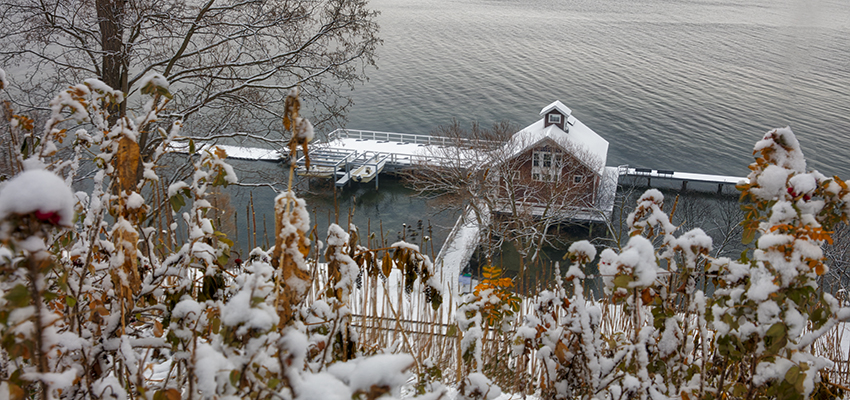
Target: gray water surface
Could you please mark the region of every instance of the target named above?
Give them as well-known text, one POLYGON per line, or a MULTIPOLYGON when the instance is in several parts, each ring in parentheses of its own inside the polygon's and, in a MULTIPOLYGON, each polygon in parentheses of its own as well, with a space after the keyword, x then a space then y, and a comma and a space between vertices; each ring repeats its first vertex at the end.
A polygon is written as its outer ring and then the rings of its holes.
POLYGON ((379 70, 370 72, 370 81, 354 91, 356 104, 350 115, 349 128, 425 134, 455 118, 464 122, 477 121, 486 125, 506 119, 524 126, 536 121, 540 109, 557 98, 573 109, 574 115, 610 142, 608 165, 622 164, 679 171, 745 176, 754 144, 768 129, 790 125, 798 136, 812 168, 850 179, 850 50, 850 1, 757 0, 723 1, 653 0, 636 1, 468 0, 374 0, 369 4, 382 13, 379 19, 384 46, 379 49, 379 70))
MULTIPOLYGON (((811 168, 850 179, 850 172, 850 2, 786 0, 701 1, 671 0, 564 0, 373 0, 370 6, 382 12, 379 18, 384 45, 379 49, 379 69, 370 71, 370 81, 352 92, 357 103, 350 114, 348 128, 425 134, 455 118, 465 123, 476 121, 486 125, 506 119, 524 126, 537 120, 539 110, 557 98, 573 109, 574 115, 610 142, 608 163, 690 172, 745 176, 754 144, 770 128, 790 125, 800 139, 811 168)), ((365 234, 369 220, 375 233, 381 221, 389 241, 406 225, 435 219, 435 245, 438 249, 455 216, 432 216, 432 206, 389 179, 377 194, 370 183, 339 192, 342 226, 346 225, 349 206, 355 204, 355 222, 365 234)), ((324 236, 329 213, 333 208, 333 189, 316 187, 306 199, 324 236)), ((255 205, 273 226, 272 190, 254 189, 255 205)), ((260 169, 272 175, 284 176, 284 168, 271 163, 239 163, 245 172, 260 169)), ((239 225, 245 230, 245 195, 236 196, 239 225)))

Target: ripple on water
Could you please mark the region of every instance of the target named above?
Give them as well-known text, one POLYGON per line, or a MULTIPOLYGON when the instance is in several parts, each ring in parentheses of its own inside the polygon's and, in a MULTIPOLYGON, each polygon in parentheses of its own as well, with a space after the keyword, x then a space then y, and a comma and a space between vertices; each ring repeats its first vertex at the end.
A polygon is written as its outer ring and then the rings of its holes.
POLYGON ((850 140, 850 59, 846 45, 850 30, 850 2, 835 2, 801 10, 794 0, 701 2, 648 0, 629 2, 606 2, 535 0, 448 1, 378 0, 370 4, 383 12, 380 19, 385 45, 380 49, 379 70, 372 72, 370 82, 356 90, 349 128, 425 133, 455 118, 464 123, 476 120, 485 124, 507 119, 524 126, 534 121, 540 108, 555 99, 563 100, 583 122, 610 141, 609 165, 624 163, 665 169, 745 175, 753 144, 769 128, 791 125, 801 140, 811 164, 827 173, 850 178, 850 165, 846 162, 850 140))

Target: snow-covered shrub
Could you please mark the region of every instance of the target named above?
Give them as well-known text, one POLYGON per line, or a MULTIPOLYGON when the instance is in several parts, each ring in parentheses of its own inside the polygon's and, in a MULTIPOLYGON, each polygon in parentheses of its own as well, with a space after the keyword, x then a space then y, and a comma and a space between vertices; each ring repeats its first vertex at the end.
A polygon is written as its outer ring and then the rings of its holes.
POLYGON ((514 335, 514 353, 520 366, 530 366, 529 355, 539 359, 540 379, 527 385, 545 398, 828 398, 837 395, 837 387, 822 383, 820 371, 832 363, 811 353, 814 341, 850 315, 833 297, 817 288, 816 278, 827 271, 821 245, 831 241, 830 233, 835 225, 850 218, 850 190, 841 179, 805 171, 805 160, 790 129, 770 130, 754 149, 757 156, 747 183, 740 184, 746 241, 756 243, 739 261, 711 258, 712 241, 699 227, 680 234, 662 209, 663 195, 653 188, 642 195, 628 219, 630 238, 621 250, 602 250, 598 265, 605 285, 605 298, 598 302, 585 299, 581 283, 585 276, 582 266, 594 257, 595 249, 583 242, 574 243, 568 254, 574 262, 565 276, 573 282, 573 296, 558 282, 554 290, 540 293, 514 335), (612 322, 610 313, 623 318, 612 322))
MULTIPOLYGON (((11 124, 15 145, 10 150, 14 155, 13 176, 0 190, 0 398, 86 399, 97 398, 168 400, 238 398, 267 399, 361 398, 398 397, 419 361, 405 353, 360 357, 350 325, 349 297, 365 253, 374 261, 378 252, 358 247, 339 226, 331 226, 328 239, 329 287, 319 298, 306 299, 314 284, 310 271, 316 255, 310 253, 310 218, 304 201, 288 190, 276 198, 276 241, 274 249, 253 249, 245 263, 229 261, 231 243, 208 214, 212 207, 207 197, 211 187, 238 182, 221 149, 214 147, 197 148, 179 136, 180 122, 167 129, 154 126, 158 115, 169 104, 168 82, 160 75, 143 79, 142 93, 152 95, 137 119, 109 114, 125 96, 94 79, 61 92, 51 104, 52 115, 41 134, 27 117, 13 116, 11 124), (167 185, 160 181, 159 159, 173 148, 189 150, 190 178, 167 185), (140 159, 138 138, 158 134, 160 143, 149 163, 140 159), (73 193, 69 186, 85 168, 92 180, 91 191, 73 193), (154 221, 165 213, 170 223, 163 227, 154 221), (185 241, 177 242, 177 229, 186 229, 185 241), (330 325, 322 343, 318 329, 330 325), (58 158, 60 145, 70 159, 58 158), (313 352, 321 341, 325 351, 313 352), (90 154, 90 166, 80 166, 90 154), (69 126, 78 128, 69 136, 69 126)), ((424 287, 439 288, 430 260, 401 242, 390 248, 396 258, 386 266, 401 268, 424 287)), ((313 132, 308 120, 297 116, 298 100, 287 100, 294 146, 305 148, 313 132)), ((439 395, 441 385, 431 385, 439 395)))
POLYGON ((836 323, 840 305, 830 294, 818 290, 816 279, 827 271, 821 244, 831 241, 830 233, 839 221, 847 221, 850 216, 850 191, 845 183, 837 177, 829 178, 817 172, 808 172, 798 141, 789 128, 771 130, 755 146, 756 161, 752 164, 748 182, 739 185, 746 217, 742 224, 745 230, 745 240, 755 242, 755 249, 737 261, 720 259, 713 263, 712 270, 719 274, 714 301, 710 311, 719 360, 714 366, 729 372, 720 376, 714 384, 718 389, 717 395, 750 396, 754 395, 785 398, 806 398, 816 392, 821 370, 831 365, 831 361, 811 354, 811 344, 836 323), (735 367, 742 364, 749 368, 735 367))
POLYGON ((460 345, 460 350, 465 366, 465 375, 484 372, 498 381, 507 382, 507 378, 514 376, 513 368, 505 357, 500 357, 500 353, 510 348, 510 343, 504 339, 516 319, 516 314, 520 308, 520 297, 512 291, 513 283, 512 278, 504 277, 501 268, 489 265, 484 267, 483 278, 473 292, 461 297, 457 312, 457 325, 463 336, 460 345))
POLYGON ((572 288, 572 297, 568 293, 568 285, 563 285, 560 276, 555 277, 556 284, 553 290, 540 293, 533 303, 531 313, 526 315, 514 338, 514 353, 522 357, 519 365, 529 365, 525 357, 532 356, 540 360, 542 370, 539 381, 533 383, 543 397, 564 399, 589 397, 601 392, 620 374, 616 367, 626 354, 622 350, 609 355, 608 342, 604 341, 601 328, 602 305, 585 296, 582 281, 587 278, 581 269, 596 256, 596 248, 585 240, 571 244, 567 255, 573 263, 565 275, 572 288))
POLYGON ((472 372, 465 376, 461 381, 459 385, 458 398, 462 400, 492 400, 498 398, 502 393, 501 389, 495 384, 485 375, 479 372, 472 372))

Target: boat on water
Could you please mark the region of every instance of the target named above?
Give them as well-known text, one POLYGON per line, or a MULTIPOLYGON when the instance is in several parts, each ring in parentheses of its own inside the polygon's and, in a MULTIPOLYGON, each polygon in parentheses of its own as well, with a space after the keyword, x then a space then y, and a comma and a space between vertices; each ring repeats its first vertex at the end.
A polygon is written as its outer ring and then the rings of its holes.
POLYGON ((373 180, 378 174, 382 172, 385 164, 383 160, 379 162, 374 164, 369 164, 363 165, 351 172, 352 179, 356 182, 363 183, 367 183, 373 180))

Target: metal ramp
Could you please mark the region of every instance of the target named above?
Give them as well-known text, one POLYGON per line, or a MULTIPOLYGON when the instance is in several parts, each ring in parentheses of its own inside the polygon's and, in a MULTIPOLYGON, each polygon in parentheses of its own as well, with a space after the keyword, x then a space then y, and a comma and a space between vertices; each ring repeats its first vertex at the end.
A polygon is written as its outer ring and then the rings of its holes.
POLYGON ((357 152, 353 150, 339 149, 317 149, 310 152, 310 166, 309 171, 306 167, 306 158, 303 156, 296 161, 296 171, 299 176, 322 178, 328 178, 335 177, 342 168, 347 172, 350 161, 357 157, 357 152))
POLYGON ((338 179, 335 184, 336 187, 341 187, 348 183, 351 179, 351 171, 347 171, 349 172, 344 173, 341 178, 338 179))

